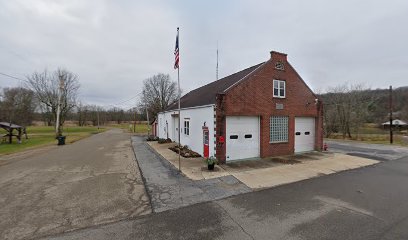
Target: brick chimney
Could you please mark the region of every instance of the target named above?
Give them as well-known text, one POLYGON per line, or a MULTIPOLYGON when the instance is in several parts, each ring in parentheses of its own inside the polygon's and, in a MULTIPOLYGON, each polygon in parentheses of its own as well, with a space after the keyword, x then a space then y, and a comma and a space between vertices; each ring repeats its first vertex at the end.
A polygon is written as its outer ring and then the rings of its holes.
POLYGON ((270 54, 271 55, 271 59, 278 61, 286 62, 287 60, 287 54, 274 51, 271 51, 270 54))

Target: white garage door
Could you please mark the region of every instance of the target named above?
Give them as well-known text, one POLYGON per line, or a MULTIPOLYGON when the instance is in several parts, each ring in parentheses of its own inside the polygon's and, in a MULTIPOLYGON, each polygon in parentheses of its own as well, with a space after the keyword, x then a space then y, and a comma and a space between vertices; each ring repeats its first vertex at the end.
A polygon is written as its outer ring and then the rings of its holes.
POLYGON ((259 118, 252 116, 231 116, 226 118, 226 160, 228 161, 248 158, 259 157, 259 118))
POLYGON ((315 120, 314 118, 306 117, 296 117, 295 120, 295 153, 309 151, 313 151, 314 149, 315 137, 315 120))

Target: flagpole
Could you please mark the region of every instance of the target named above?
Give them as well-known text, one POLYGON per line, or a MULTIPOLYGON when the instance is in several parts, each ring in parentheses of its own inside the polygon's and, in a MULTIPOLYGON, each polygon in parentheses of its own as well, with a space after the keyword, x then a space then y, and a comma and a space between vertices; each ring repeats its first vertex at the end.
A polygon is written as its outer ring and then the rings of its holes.
POLYGON ((179 150, 178 158, 179 164, 179 170, 181 173, 181 160, 180 162, 181 156, 180 158, 181 152, 181 148, 180 135, 181 116, 180 98, 180 88, 179 71, 179 67, 178 69, 178 92, 179 96, 178 103, 178 114, 179 112, 178 131, 179 131, 178 134, 179 150))
MULTIPOLYGON (((181 156, 180 158, 181 152, 181 146, 180 137, 181 133, 180 128, 181 124, 181 107, 180 100, 181 96, 180 91, 180 73, 179 75, 180 64, 178 64, 177 72, 178 74, 178 116, 179 114, 178 121, 178 136, 179 150, 178 154, 179 170, 181 173, 181 156)), ((178 50, 180 56, 180 46, 179 41, 180 43, 179 34, 179 26, 177 29, 178 45, 178 50)))

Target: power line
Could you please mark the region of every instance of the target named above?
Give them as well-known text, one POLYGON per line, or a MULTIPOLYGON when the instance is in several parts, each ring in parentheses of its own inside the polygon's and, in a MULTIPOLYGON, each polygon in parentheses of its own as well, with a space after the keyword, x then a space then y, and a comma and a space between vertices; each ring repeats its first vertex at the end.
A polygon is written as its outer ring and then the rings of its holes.
MULTIPOLYGON (((124 103, 126 103, 138 97, 143 93, 141 92, 136 95, 126 100, 121 101, 113 104, 109 104, 105 106, 112 106, 116 107, 117 106, 124 105, 124 103)), ((14 79, 25 82, 30 83, 27 80, 17 77, 7 74, 0 72, 0 76, 1 75, 14 79)))
POLYGON ((127 108, 128 107, 130 106, 126 106, 126 104, 124 103, 126 103, 136 98, 142 94, 142 92, 141 92, 136 95, 126 100, 121 101, 113 104, 107 104, 104 106, 119 107, 123 107, 124 104, 127 108))
POLYGON ((138 94, 134 96, 129 99, 122 101, 119 102, 115 104, 110 104, 113 105, 122 105, 122 104, 130 101, 136 98, 137 97, 143 93, 141 92, 139 93, 138 94))
POLYGON ((29 82, 27 80, 23 79, 10 75, 0 72, 0 76, 1 75, 11 78, 22 81, 27 82, 29 82))

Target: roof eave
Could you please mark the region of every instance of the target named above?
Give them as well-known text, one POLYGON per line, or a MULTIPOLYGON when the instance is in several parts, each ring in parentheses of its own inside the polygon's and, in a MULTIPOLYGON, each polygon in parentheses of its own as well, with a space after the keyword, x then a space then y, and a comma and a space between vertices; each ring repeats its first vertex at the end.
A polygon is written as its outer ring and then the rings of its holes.
POLYGON ((272 60, 270 59, 266 61, 260 65, 252 71, 242 78, 233 84, 231 85, 222 92, 224 94, 231 90, 233 88, 238 85, 242 82, 248 78, 264 66, 269 62, 272 60))

